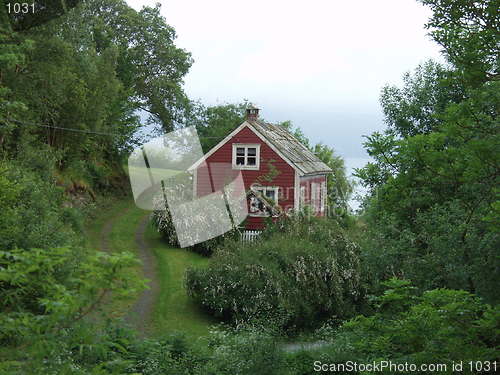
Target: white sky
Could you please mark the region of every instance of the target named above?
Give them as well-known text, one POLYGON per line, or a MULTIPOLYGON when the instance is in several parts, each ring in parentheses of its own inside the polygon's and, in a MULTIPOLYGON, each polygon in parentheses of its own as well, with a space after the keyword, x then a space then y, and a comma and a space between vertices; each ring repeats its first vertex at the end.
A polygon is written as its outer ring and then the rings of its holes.
MULTIPOLYGON (((175 28, 178 35, 177 45, 192 53, 194 63, 185 80, 185 91, 191 99, 199 99, 206 104, 237 102, 247 99, 259 105, 263 118, 272 122, 290 120, 302 129, 313 142, 323 141, 344 157, 349 168, 361 166, 368 157, 362 147, 362 136, 383 128, 379 97, 381 88, 386 84, 400 84, 402 74, 429 58, 440 59, 438 46, 427 37, 424 25, 431 12, 415 0, 332 0, 328 1, 260 0, 249 1, 233 0, 161 0, 163 14, 169 24, 175 28)), ((143 5, 154 5, 158 0, 127 0, 128 4, 138 10, 143 5)))

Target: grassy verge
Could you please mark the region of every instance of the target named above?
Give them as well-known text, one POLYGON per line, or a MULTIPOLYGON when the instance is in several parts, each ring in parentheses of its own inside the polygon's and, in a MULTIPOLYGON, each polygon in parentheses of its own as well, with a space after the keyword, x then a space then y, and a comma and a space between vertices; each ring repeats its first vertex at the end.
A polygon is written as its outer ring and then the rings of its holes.
POLYGON ((158 263, 158 272, 160 287, 160 294, 153 312, 152 328, 156 336, 175 331, 182 332, 188 337, 194 339, 208 334, 210 325, 216 324, 217 321, 201 310, 188 296, 184 284, 184 274, 187 267, 204 267, 208 265, 209 259, 198 254, 181 249, 169 247, 161 240, 161 236, 152 226, 148 226, 145 234, 147 242, 157 259, 158 263))

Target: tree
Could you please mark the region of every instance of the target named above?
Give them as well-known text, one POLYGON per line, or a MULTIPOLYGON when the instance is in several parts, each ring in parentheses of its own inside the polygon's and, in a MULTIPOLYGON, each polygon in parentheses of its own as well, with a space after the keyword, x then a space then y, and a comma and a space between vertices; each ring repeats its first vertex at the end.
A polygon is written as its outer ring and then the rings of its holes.
POLYGON ((25 105, 22 101, 13 99, 12 89, 5 85, 4 78, 5 74, 7 74, 18 71, 19 67, 23 65, 26 59, 26 54, 32 47, 32 40, 19 38, 18 34, 14 32, 10 26, 6 8, 0 6, 0 126, 0 149, 6 137, 11 134, 16 125, 11 120, 16 118, 21 113, 27 109, 25 105))
POLYGON ((367 187, 371 188, 372 194, 367 202, 366 215, 371 226, 369 251, 376 273, 387 276, 394 272, 412 278, 418 286, 427 288, 443 286, 468 290, 494 300, 499 298, 494 280, 498 279, 498 262, 496 251, 499 245, 499 238, 486 223, 486 218, 495 216, 494 205, 498 198, 495 189, 498 185, 500 160, 496 151, 499 141, 497 117, 499 96, 497 82, 470 94, 470 98, 458 104, 449 105, 441 118, 443 122, 438 130, 400 139, 391 134, 372 134, 365 145, 375 160, 357 173, 367 187))
POLYGON ((188 119, 186 125, 191 126, 195 126, 199 135, 202 148, 205 153, 221 141, 245 120, 246 112, 249 103, 245 101, 237 104, 226 104, 214 106, 205 106, 200 103, 192 102, 190 105, 190 110, 188 119))
POLYGON ((437 115, 443 113, 448 105, 452 103, 457 103, 464 99, 465 95, 463 87, 452 80, 447 79, 450 75, 450 71, 443 66, 430 60, 418 66, 412 74, 408 72, 404 74, 403 79, 404 86, 400 88, 389 84, 383 88, 380 100, 384 111, 386 124, 393 134, 399 137, 405 137, 428 133, 438 128, 443 121, 437 115))
MULTIPOLYGON (((375 161, 356 173, 371 193, 365 203, 367 226, 365 248, 366 263, 373 274, 380 278, 395 275, 409 277, 420 288, 448 287, 469 290, 493 302, 500 298, 496 284, 500 270, 497 255, 500 239, 489 223, 497 221, 498 184, 500 173, 498 117, 500 98, 499 83, 490 72, 483 71, 482 80, 471 82, 471 78, 485 67, 486 61, 454 59, 457 49, 470 50, 469 42, 483 37, 488 31, 475 26, 467 29, 467 34, 459 33, 455 23, 457 15, 487 11, 478 3, 432 1, 437 7, 431 21, 436 27, 432 34, 445 48, 445 53, 453 65, 445 69, 436 64, 430 63, 418 68, 414 76, 406 75, 404 89, 384 88, 382 95, 382 105, 388 127, 384 133, 375 133, 368 137, 365 146, 375 161), (451 25, 445 24, 443 20, 450 20, 451 25), (440 6, 450 3, 448 8, 440 6)), ((479 50, 474 53, 481 59, 491 55, 490 44, 475 44, 479 50)))
POLYGON ((443 47, 443 52, 448 61, 455 67, 459 78, 471 86, 477 87, 487 81, 499 79, 499 56, 498 43, 500 24, 500 18, 498 12, 500 4, 498 0, 471 1, 467 0, 418 0, 425 5, 429 6, 433 13, 426 26, 430 31, 432 38, 443 47))
POLYGON ((71 22, 77 22, 81 19, 87 20, 85 26, 95 44, 95 50, 99 53, 113 45, 117 47, 118 52, 117 69, 117 75, 126 89, 130 91, 129 99, 139 108, 147 112, 150 116, 149 120, 154 123, 159 123, 166 132, 172 131, 178 125, 184 121, 189 102, 182 88, 183 78, 188 71, 192 63, 191 54, 173 44, 176 37, 175 30, 167 24, 165 18, 160 15, 160 3, 153 8, 144 6, 141 11, 137 12, 131 8, 122 0, 89 0, 71 22))
POLYGON ((37 136, 31 141, 45 143, 57 151, 60 182, 73 190, 75 185, 91 192, 92 187, 102 188, 120 183, 123 156, 137 143, 135 134, 140 125, 137 111, 142 108, 151 114, 150 120, 158 123, 166 130, 171 130, 184 120, 187 99, 182 90, 182 79, 191 64, 190 54, 174 46, 175 32, 160 15, 160 8, 145 8, 137 12, 119 0, 89 0, 75 7, 62 16, 16 32, 8 29, 0 37, 9 43, 0 47, 0 102, 1 112, 0 146, 8 155, 15 155, 23 137, 37 136))
MULTIPOLYGON (((78 5, 83 0, 33 0, 29 5, 27 12, 16 12, 12 11, 8 13, 13 30, 18 31, 24 31, 46 23, 55 18, 62 16, 69 10, 78 5)), ((9 6, 13 7, 14 3, 13 1, 9 6)), ((7 6, 8 2, 4 5, 7 6)))

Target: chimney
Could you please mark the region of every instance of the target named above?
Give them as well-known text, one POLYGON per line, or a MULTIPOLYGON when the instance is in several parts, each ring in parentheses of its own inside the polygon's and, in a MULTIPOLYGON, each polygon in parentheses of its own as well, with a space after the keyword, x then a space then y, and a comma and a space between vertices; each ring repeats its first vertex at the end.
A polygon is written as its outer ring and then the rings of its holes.
POLYGON ((259 119, 258 118, 259 112, 259 108, 258 108, 252 104, 246 109, 246 119, 251 121, 259 119))

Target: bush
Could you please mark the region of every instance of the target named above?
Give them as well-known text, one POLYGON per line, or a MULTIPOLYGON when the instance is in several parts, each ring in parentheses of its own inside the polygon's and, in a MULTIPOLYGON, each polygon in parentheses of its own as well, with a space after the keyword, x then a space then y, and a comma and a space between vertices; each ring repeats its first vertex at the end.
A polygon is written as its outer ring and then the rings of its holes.
POLYGON ((171 216, 170 211, 167 206, 164 210, 154 210, 151 216, 151 220, 153 224, 161 235, 164 240, 171 246, 175 247, 179 247, 179 243, 177 237, 175 227, 171 216))
POLYGON ((413 364, 446 363, 451 374, 451 361, 463 361, 466 373, 465 364, 469 361, 495 361, 498 354, 496 346, 500 338, 500 309, 483 303, 481 299, 465 291, 444 289, 436 289, 424 292, 421 296, 416 295, 416 290, 408 281, 393 279, 382 284, 387 288, 386 292, 373 300, 378 312, 372 316, 358 316, 345 323, 337 330, 331 332, 329 348, 324 350, 322 361, 326 363, 343 363, 346 359, 367 362, 383 359, 398 363, 408 362, 413 364))
POLYGON ((354 314, 356 304, 360 298, 358 249, 341 228, 325 220, 298 218, 292 220, 279 228, 273 228, 262 235, 258 242, 246 243, 227 241, 216 252, 212 262, 207 269, 188 269, 186 276, 188 292, 195 300, 215 315, 237 324, 246 323, 272 325, 290 332, 297 328, 310 327, 323 319, 334 315, 340 317, 349 317, 354 314))
POLYGON ((49 342, 42 346, 30 345, 22 351, 17 351, 11 355, 14 360, 0 362, 0 373, 12 375, 62 374, 81 375, 93 374, 97 375, 126 374, 161 375, 253 375, 257 374, 276 375, 296 374, 288 371, 282 354, 273 334, 254 330, 238 331, 218 328, 210 332, 209 336, 194 343, 180 334, 172 334, 153 339, 139 339, 133 333, 113 323, 109 324, 101 330, 97 330, 90 322, 82 322, 77 326, 61 332, 55 341, 49 342))
MULTIPOLYGON (((166 242, 171 246, 176 247, 180 247, 178 240, 175 227, 168 207, 163 210, 154 210, 151 219, 153 224, 166 242)), ((187 249, 206 256, 212 255, 215 250, 223 244, 225 240, 239 238, 240 234, 239 230, 236 228, 233 229, 219 236, 186 248, 187 249)))
POLYGON ((224 330, 213 330, 209 337, 208 347, 213 351, 208 362, 199 374, 236 375, 273 374, 284 374, 284 359, 279 347, 273 334, 264 330, 258 329, 247 329, 238 331, 224 330))
POLYGON ((44 340, 50 341, 52 335, 64 328, 69 327, 95 310, 105 296, 113 292, 113 298, 126 298, 144 287, 144 282, 136 276, 131 276, 127 270, 138 262, 132 253, 109 254, 98 252, 91 252, 85 249, 63 247, 50 249, 16 249, 8 251, 0 251, 0 343, 14 344, 32 339, 38 335, 44 340))
POLYGON ((470 217, 465 205, 457 200, 433 206, 424 211, 416 211, 411 226, 401 227, 393 215, 368 211, 368 224, 361 243, 362 253, 362 262, 365 268, 364 274, 372 278, 371 282, 374 286, 374 293, 379 289, 378 282, 394 275, 411 281, 421 291, 439 288, 466 290, 483 298, 489 303, 495 304, 500 302, 500 289, 497 284, 500 276, 500 262, 498 256, 498 249, 500 245, 500 238, 497 233, 488 228, 488 223, 484 219, 488 211, 478 205, 475 210, 476 216, 470 217))
POLYGON ((34 172, 26 168, 17 162, 9 163, 0 162, 0 249, 5 249, 39 247, 55 247, 75 243, 77 239, 77 234, 81 219, 76 211, 67 207, 63 207, 63 191, 54 185, 49 176, 43 176, 43 173, 34 172))

